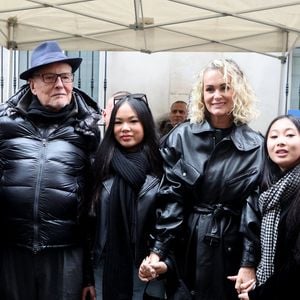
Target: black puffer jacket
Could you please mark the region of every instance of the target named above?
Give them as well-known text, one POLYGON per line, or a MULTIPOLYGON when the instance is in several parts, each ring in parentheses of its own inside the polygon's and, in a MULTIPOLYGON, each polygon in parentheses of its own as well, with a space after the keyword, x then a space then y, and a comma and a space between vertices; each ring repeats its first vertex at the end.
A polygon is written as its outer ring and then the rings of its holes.
POLYGON ((16 245, 28 248, 35 252, 49 247, 63 247, 78 244, 80 239, 79 230, 79 209, 84 200, 87 186, 88 174, 90 170, 91 157, 100 140, 100 133, 97 123, 99 119, 97 104, 88 96, 74 87, 73 94, 74 105, 66 117, 49 122, 44 120, 43 117, 32 119, 27 113, 28 107, 32 100, 32 94, 27 84, 10 99, 0 107, 0 221, 1 243, 5 245, 16 245))

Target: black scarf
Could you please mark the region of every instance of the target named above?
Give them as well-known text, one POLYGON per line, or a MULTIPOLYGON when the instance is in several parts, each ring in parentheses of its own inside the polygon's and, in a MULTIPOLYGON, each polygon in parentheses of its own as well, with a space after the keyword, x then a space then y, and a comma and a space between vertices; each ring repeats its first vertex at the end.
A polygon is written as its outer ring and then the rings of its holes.
POLYGON ((66 117, 74 107, 74 103, 72 100, 70 104, 69 104, 64 107, 59 111, 52 111, 47 108, 41 104, 35 95, 32 96, 32 101, 28 108, 28 116, 35 119, 37 118, 42 119, 45 121, 48 120, 49 122, 53 122, 55 120, 60 120, 66 117))
POLYGON ((106 253, 104 262, 103 281, 103 300, 132 300, 133 284, 134 249, 136 234, 137 195, 145 181, 147 172, 149 168, 149 164, 146 157, 143 152, 127 153, 122 153, 120 150, 116 149, 113 156, 112 163, 112 168, 116 175, 113 183, 109 200, 109 214, 108 235, 106 245, 106 253))

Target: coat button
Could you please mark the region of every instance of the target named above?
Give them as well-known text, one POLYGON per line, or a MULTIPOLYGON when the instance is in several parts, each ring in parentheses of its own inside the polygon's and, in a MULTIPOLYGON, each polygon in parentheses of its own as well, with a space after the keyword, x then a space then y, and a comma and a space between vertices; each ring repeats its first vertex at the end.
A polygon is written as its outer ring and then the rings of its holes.
POLYGON ((185 177, 187 175, 186 172, 184 172, 181 174, 185 177))

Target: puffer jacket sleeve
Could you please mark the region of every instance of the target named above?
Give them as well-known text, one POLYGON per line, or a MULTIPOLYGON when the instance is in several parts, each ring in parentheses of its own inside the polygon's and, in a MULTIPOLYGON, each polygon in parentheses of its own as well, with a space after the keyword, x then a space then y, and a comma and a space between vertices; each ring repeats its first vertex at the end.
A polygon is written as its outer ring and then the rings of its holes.
POLYGON ((75 128, 76 130, 85 136, 88 141, 89 148, 93 156, 101 140, 101 134, 100 129, 98 124, 100 119, 101 119, 100 110, 96 102, 92 100, 89 96, 82 91, 78 89, 74 88, 73 95, 75 99, 78 106, 78 122, 75 128))
POLYGON ((240 231, 243 235, 244 240, 243 243, 243 253, 241 263, 241 267, 256 267, 259 261, 260 255, 260 229, 261 217, 258 206, 259 188, 257 188, 247 199, 244 207, 242 213, 240 228, 240 231))

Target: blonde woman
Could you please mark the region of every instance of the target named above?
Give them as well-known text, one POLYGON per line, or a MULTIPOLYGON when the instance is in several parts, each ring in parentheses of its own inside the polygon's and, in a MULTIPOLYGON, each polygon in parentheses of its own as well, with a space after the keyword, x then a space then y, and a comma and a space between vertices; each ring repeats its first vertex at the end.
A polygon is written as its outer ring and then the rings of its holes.
MULTIPOLYGON (((256 235, 250 230, 251 216, 247 214, 249 206, 256 205, 264 159, 263 137, 247 125, 257 114, 255 107, 255 94, 241 69, 234 61, 227 59, 219 59, 211 62, 201 71, 199 79, 192 92, 189 108, 189 122, 182 123, 167 137, 161 148, 164 164, 164 175, 159 192, 163 206, 154 234, 155 242, 149 256, 140 267, 140 278, 145 281, 150 280, 157 262, 165 257, 173 247, 176 255, 176 260, 183 279, 190 292, 192 299, 201 300, 229 300, 237 299, 237 290, 240 283, 255 278, 258 245, 256 235), (228 275, 239 274, 236 285, 227 279, 228 275)), ((177 299, 171 293, 169 299, 177 299)))

